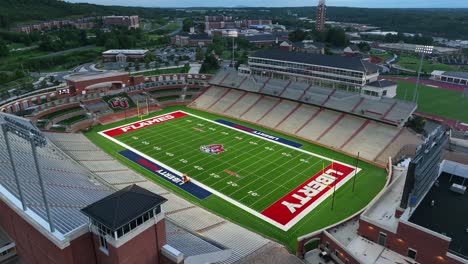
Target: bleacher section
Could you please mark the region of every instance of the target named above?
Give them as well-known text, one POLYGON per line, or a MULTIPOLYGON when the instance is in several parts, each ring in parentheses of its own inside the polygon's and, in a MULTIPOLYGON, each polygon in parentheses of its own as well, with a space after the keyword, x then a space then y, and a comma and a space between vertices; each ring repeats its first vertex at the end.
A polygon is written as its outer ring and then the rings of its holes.
POLYGON ((270 127, 274 127, 289 114, 299 105, 299 103, 293 102, 286 100, 280 100, 282 101, 258 122, 261 124, 270 127))
POLYGON ((240 117, 245 120, 252 122, 256 122, 271 110, 279 100, 280 99, 276 99, 269 97, 263 97, 250 108, 241 115, 240 117))
MULTIPOLYGON (((95 176, 89 170, 72 160, 55 145, 48 140, 46 145, 42 147, 37 147, 38 161, 41 171, 42 178, 46 187, 52 221, 57 231, 62 234, 66 234, 88 223, 88 218, 80 212, 81 208, 102 198, 108 195, 112 192, 110 188, 101 182, 95 180, 95 176)), ((7 133, 12 151, 12 154, 25 203, 27 207, 46 221, 47 217, 41 191, 38 182, 38 176, 36 170, 30 142, 11 133, 7 133)), ((6 147, 6 142, 2 132, 0 135, 0 185, 15 197, 19 199, 18 189, 12 169, 9 156, 6 147)), ((4 118, 0 115, 0 124, 4 118)), ((4 193, 1 195, 8 195, 4 193)))
MULTIPOLYGON (((270 241, 259 235, 237 225, 228 222, 224 219, 203 209, 198 207, 139 175, 128 169, 118 173, 111 170, 106 172, 102 171, 96 173, 101 179, 118 189, 124 188, 130 184, 136 183, 142 187, 154 192, 165 197, 168 201, 162 205, 167 220, 185 229, 189 230, 228 248, 232 250, 232 254, 227 260, 219 263, 234 263, 240 261, 245 257, 254 253, 261 248, 270 247, 272 248, 280 245, 270 241)), ((93 151, 93 156, 100 151, 99 157, 108 156, 103 151, 99 149, 85 137, 80 134, 63 134, 47 133, 47 137, 61 147, 66 146, 66 153, 71 156, 78 157, 75 153, 93 151)), ((115 168, 123 166, 109 156, 109 160, 105 163, 113 163, 115 168)), ((168 242, 171 242, 170 235, 178 229, 168 228, 168 242)), ((77 159, 78 163, 89 165, 88 158, 84 160, 77 159)), ((96 169, 93 164, 89 169, 96 169)), ((112 169, 107 166, 106 169, 112 169)))
MULTIPOLYGON (((289 134, 345 152, 351 155, 356 155, 360 152, 360 157, 370 161, 377 161, 383 164, 388 161, 384 158, 377 159, 385 150, 385 155, 391 156, 400 150, 392 146, 396 145, 403 146, 411 140, 418 141, 417 137, 412 134, 404 133, 409 136, 405 138, 395 136, 403 130, 394 126, 345 113, 331 110, 310 105, 249 92, 248 93, 237 90, 213 86, 190 106, 257 124, 289 134), (396 142, 401 140, 404 142, 396 142)), ((388 103, 382 106, 382 116, 390 116, 394 110, 388 103)), ((321 99, 325 100, 334 91, 312 88, 325 96, 321 99)), ((350 93, 336 91, 333 95, 346 98, 350 93)), ((367 103, 360 107, 368 107, 367 103)))
POLYGON ((315 85, 310 85, 306 83, 287 80, 274 79, 260 76, 249 76, 249 77, 238 75, 237 71, 230 69, 221 72, 210 81, 210 84, 264 94, 294 100, 313 105, 343 112, 352 113, 367 118, 397 126, 402 126, 408 118, 416 109, 416 104, 409 102, 395 99, 383 98, 379 100, 362 97, 357 93, 331 88, 322 87, 315 85))

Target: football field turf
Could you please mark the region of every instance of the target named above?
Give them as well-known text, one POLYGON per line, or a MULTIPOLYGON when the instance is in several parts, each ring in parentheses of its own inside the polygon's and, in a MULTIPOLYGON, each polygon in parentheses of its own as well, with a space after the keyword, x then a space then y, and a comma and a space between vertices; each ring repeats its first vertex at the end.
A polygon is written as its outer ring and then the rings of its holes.
POLYGON ((183 112, 178 110, 157 113, 154 117, 142 121, 122 122, 100 128, 99 137, 89 137, 97 143, 112 144, 109 140, 119 145, 119 148, 111 149, 113 155, 141 171, 158 182, 171 182, 171 189, 190 184, 196 185, 212 194, 201 198, 191 189, 177 190, 185 196, 231 219, 237 215, 245 219, 232 219, 252 229, 281 240, 290 240, 289 236, 277 237, 283 231, 293 234, 305 234, 305 230, 311 231, 318 226, 310 228, 304 225, 315 215, 315 222, 321 226, 329 224, 360 209, 383 187, 385 171, 360 161, 356 170, 355 158, 341 159, 344 155, 320 148, 311 150, 308 144, 299 140, 225 118, 213 116, 190 109, 182 108, 183 112), (329 207, 334 192, 336 192, 336 209, 341 210, 328 219, 320 219, 330 213, 324 206, 329 207), (172 176, 186 174, 193 180, 186 185, 172 176), (350 187, 353 176, 357 176, 356 187, 361 191, 351 194, 350 187), (221 201, 231 205, 229 213, 223 208, 212 208, 221 201), (163 119, 169 115, 176 115, 181 112, 181 116, 163 119), (282 231, 269 228, 268 223, 282 231), (347 194, 343 195, 342 189, 346 189, 347 194), (349 199, 346 206, 344 199, 349 199))

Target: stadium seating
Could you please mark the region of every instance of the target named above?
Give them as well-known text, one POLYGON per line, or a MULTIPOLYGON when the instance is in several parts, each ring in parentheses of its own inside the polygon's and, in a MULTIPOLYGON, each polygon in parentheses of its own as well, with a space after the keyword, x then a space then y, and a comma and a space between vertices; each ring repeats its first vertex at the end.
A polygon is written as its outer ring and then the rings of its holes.
MULTIPOLYGON (((38 161, 41 169, 41 173, 46 189, 52 218, 56 230, 63 234, 67 233, 87 223, 88 219, 78 209, 104 197, 112 192, 109 188, 95 180, 95 176, 88 170, 71 159, 49 140, 46 145, 42 147, 37 147, 38 161)), ((46 213, 39 184, 30 142, 23 139, 10 132, 8 136, 12 152, 13 159, 23 195, 28 208, 44 219, 47 219, 46 213)), ((18 189, 12 169, 6 147, 5 139, 2 134, 0 137, 0 184, 9 192, 18 197, 18 189)))
MULTIPOLYGON (((172 193, 128 169, 117 173, 113 171, 113 168, 105 167, 112 171, 101 171, 94 174, 104 181, 118 189, 124 188, 130 184, 136 183, 145 188, 165 197, 168 201, 162 205, 167 220, 185 229, 195 232, 232 250, 232 255, 226 260, 219 263, 234 263, 245 257, 266 246, 273 243, 259 235, 234 224, 228 222, 224 219, 203 209, 202 209, 172 193)), ((51 139, 56 144, 62 146, 68 146, 65 151, 70 156, 77 152, 83 152, 83 149, 97 149, 97 152, 101 152, 100 157, 107 155, 91 143, 87 138, 80 134, 63 134, 47 133, 47 137, 51 139)), ((77 159, 79 163, 90 165, 89 169, 96 169, 94 164, 89 163, 87 158, 84 163, 77 159)), ((113 160, 115 166, 123 166, 118 162, 113 160)), ((177 231, 177 229, 168 228, 168 232, 177 231)))
POLYGON ((287 100, 281 100, 281 102, 264 117, 260 120, 259 121, 260 124, 270 127, 275 127, 278 123, 295 109, 299 104, 299 103, 292 102, 287 100))
POLYGON ((214 102, 224 93, 225 93, 225 89, 218 87, 215 86, 211 87, 207 90, 200 96, 197 98, 196 103, 197 107, 203 108, 207 108, 214 102))
MULTIPOLYGON (((220 96, 224 95, 210 110, 216 113, 224 114, 234 118, 258 124, 290 134, 294 134, 302 138, 315 142, 355 155, 359 152, 362 158, 373 161, 379 157, 378 161, 385 164, 387 160, 382 155, 394 156, 401 147, 417 139, 414 135, 409 135, 405 132, 406 137, 396 137, 401 130, 400 128, 349 114, 337 112, 324 108, 319 108, 314 106, 257 94, 219 87, 211 87, 216 90, 209 93, 210 102, 218 100, 220 96), (384 152, 385 148, 389 150, 384 152)), ((337 104, 341 99, 345 102, 353 102, 348 104, 344 103, 342 107, 351 109, 357 105, 359 110, 371 107, 380 113, 368 113, 378 120, 394 118, 414 106, 410 104, 400 104, 407 107, 402 110, 393 107, 395 100, 382 100, 382 105, 377 106, 367 100, 361 100, 354 94, 343 91, 312 87, 307 94, 316 96, 313 100, 323 103, 326 101, 326 105, 337 104)), ((285 95, 300 87, 305 88, 307 84, 291 83, 285 91, 285 95)), ((195 106, 203 110, 208 105, 207 98, 200 98, 195 101, 195 106)))
POLYGON ((304 127, 299 131, 298 130, 297 135, 310 140, 317 140, 318 137, 337 120, 341 115, 337 112, 330 111, 326 110, 323 110, 313 119, 304 127))
POLYGON ((295 81, 279 79, 256 75, 246 76, 240 75, 234 70, 230 69, 226 69, 215 76, 210 83, 211 84, 234 88, 250 92, 254 92, 263 94, 297 101, 342 112, 352 113, 367 118, 373 119, 377 121, 399 126, 401 127, 416 109, 416 104, 399 100, 387 98, 372 98, 362 97, 359 93, 342 90, 335 88, 322 87, 316 84, 312 85, 299 81, 295 81), (230 81, 220 83, 225 78, 230 81))
POLYGON ((304 125, 306 124, 309 119, 310 118, 317 112, 319 111, 319 108, 313 106, 307 105, 302 104, 300 107, 285 120, 281 123, 277 124, 276 128, 285 132, 293 134, 297 131, 304 125))
POLYGON ((241 118, 248 121, 252 122, 256 122, 266 114, 271 108, 275 106, 275 104, 280 100, 267 97, 263 97, 256 103, 250 108, 245 111, 240 117, 241 118))
POLYGON ((230 106, 236 102, 245 92, 244 92, 237 90, 231 89, 225 96, 209 109, 216 112, 223 112, 230 106))
MULTIPOLYGON (((243 97, 240 101, 236 102, 232 107, 224 112, 226 114, 235 117, 239 118, 245 111, 251 107, 259 100, 261 96, 257 94, 249 93, 247 95, 243 97)), ((199 107, 198 104, 197 102, 197 107, 199 107)), ((196 102, 198 101, 197 99, 196 102)))
POLYGON ((349 153, 356 155, 359 151, 361 156, 362 157, 369 160, 374 160, 383 148, 397 135, 400 130, 399 128, 372 121, 364 130, 343 148, 343 150, 349 153))

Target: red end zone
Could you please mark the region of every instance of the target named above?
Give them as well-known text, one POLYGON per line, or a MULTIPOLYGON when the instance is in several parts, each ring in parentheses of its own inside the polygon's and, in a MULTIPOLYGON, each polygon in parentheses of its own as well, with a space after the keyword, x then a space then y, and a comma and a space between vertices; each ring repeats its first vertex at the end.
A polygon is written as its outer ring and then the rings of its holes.
POLYGON ((282 225, 286 225, 300 215, 303 211, 312 206, 316 207, 319 203, 318 200, 328 192, 332 191, 333 187, 343 181, 346 177, 350 176, 355 169, 339 163, 333 163, 321 171, 289 193, 261 212, 261 214, 269 218, 282 225))
POLYGON ((167 114, 146 119, 122 126, 108 130, 102 133, 108 136, 113 137, 140 129, 150 126, 151 126, 164 122, 185 116, 187 116, 187 114, 179 111, 167 114))

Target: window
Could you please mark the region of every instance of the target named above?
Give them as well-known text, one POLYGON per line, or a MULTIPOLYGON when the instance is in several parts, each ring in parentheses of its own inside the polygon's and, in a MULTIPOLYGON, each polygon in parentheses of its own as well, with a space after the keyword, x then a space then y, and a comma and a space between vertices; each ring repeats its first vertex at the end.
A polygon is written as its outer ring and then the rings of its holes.
POLYGON ((106 236, 101 234, 100 233, 99 238, 100 249, 107 254, 108 253, 108 249, 107 242, 105 237, 106 236))
POLYGON ((380 232, 378 240, 378 244, 382 246, 385 246, 386 238, 387 235, 384 233, 380 232))
POLYGON ((325 248, 326 247, 328 250, 329 248, 329 242, 326 242, 325 248))
POLYGON ((413 249, 409 248, 408 251, 407 256, 412 259, 416 260, 417 251, 413 249))
POLYGON ((340 253, 339 250, 336 249, 334 253, 336 255, 334 256, 339 256, 340 253))

